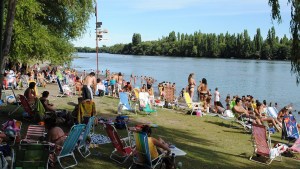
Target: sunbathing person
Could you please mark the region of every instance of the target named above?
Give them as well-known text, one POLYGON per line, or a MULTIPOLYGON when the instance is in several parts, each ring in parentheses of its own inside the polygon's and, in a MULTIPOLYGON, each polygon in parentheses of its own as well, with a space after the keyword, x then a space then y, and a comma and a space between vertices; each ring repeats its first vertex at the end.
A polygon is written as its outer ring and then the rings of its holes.
POLYGON ((40 100, 44 107, 47 112, 55 112, 56 110, 56 109, 53 104, 50 104, 48 99, 49 93, 48 91, 44 91, 42 94, 42 98, 41 96, 40 100))
POLYGON ((233 112, 239 115, 239 119, 240 118, 244 117, 249 118, 253 120, 253 123, 257 124, 255 123, 261 124, 260 120, 248 112, 249 111, 245 109, 242 105, 242 100, 240 98, 236 98, 235 103, 237 104, 233 107, 232 111, 233 109, 233 112))
POLYGON ((170 154, 171 151, 168 144, 162 139, 160 138, 157 139, 153 137, 151 137, 152 131, 150 127, 151 126, 145 125, 142 128, 142 132, 143 132, 147 133, 148 137, 148 141, 149 149, 151 156, 151 160, 153 160, 157 158, 163 151, 167 151, 167 154, 170 154))
POLYGON ((74 90, 78 91, 79 95, 81 95, 81 91, 82 91, 83 84, 80 78, 81 77, 76 76, 75 80, 74 84, 75 82, 75 87, 76 89, 74 90))
POLYGON ((282 108, 278 113, 277 119, 280 123, 281 121, 282 123, 283 119, 284 116, 289 114, 288 107, 286 106, 282 108))
POLYGON ((35 87, 36 83, 34 82, 30 82, 29 85, 29 87, 25 90, 24 95, 26 98, 28 102, 32 107, 33 104, 34 106, 37 98, 36 96, 35 87))
POLYGON ((62 146, 63 146, 65 139, 67 138, 65 133, 64 132, 61 128, 56 126, 56 120, 52 118, 48 118, 46 119, 45 120, 45 128, 46 128, 48 132, 47 133, 47 137, 49 142, 54 144, 54 151, 55 153, 50 154, 49 158, 51 167, 54 167, 56 160, 56 154, 59 154, 60 151, 62 146))
POLYGON ((281 131, 282 126, 281 124, 278 120, 271 117, 267 117, 266 115, 266 111, 265 113, 264 108, 263 106, 259 101, 256 105, 256 109, 254 109, 254 111, 256 115, 260 120, 261 124, 260 122, 259 124, 262 125, 261 123, 262 123, 266 121, 266 122, 274 124, 272 125, 278 130, 276 131, 281 131))

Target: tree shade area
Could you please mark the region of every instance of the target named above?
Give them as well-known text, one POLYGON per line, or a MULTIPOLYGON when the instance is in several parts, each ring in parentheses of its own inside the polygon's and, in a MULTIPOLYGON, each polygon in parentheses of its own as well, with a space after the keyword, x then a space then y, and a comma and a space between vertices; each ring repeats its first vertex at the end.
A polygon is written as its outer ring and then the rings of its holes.
POLYGON ((75 50, 71 42, 73 40, 79 37, 84 33, 87 22, 94 11, 93 4, 93 0, 51 0, 53 1, 45 0, 9 0, 5 6, 4 17, 6 24, 6 28, 5 27, 3 48, 4 54, 4 62, 17 63, 15 62, 24 63, 28 63, 28 61, 33 61, 37 60, 42 61, 49 61, 56 64, 58 63, 62 64, 71 61, 71 55, 75 50), (6 31, 12 29, 11 43, 7 42, 6 44, 6 31), (15 9, 14 17, 10 17, 11 13, 10 13, 12 5, 15 9), (9 50, 5 51, 7 45, 10 46, 9 50), (12 21, 13 21, 13 25, 7 24, 12 21))
MULTIPOLYGON (((126 44, 117 44, 110 47, 102 47, 100 51, 116 54, 150 55, 180 56, 191 57, 200 57, 223 58, 259 59, 280 60, 287 60, 291 58, 291 47, 292 41, 284 35, 281 39, 277 35, 273 26, 268 32, 266 39, 263 39, 259 28, 253 38, 250 37, 247 30, 245 30, 241 33, 234 34, 222 33, 218 35, 214 33, 201 33, 201 31, 196 32, 193 34, 176 33, 173 31, 167 36, 155 41, 142 41, 141 35, 137 33, 134 34, 132 38, 132 43, 126 44)), ((78 48, 78 51, 83 51, 78 48)))

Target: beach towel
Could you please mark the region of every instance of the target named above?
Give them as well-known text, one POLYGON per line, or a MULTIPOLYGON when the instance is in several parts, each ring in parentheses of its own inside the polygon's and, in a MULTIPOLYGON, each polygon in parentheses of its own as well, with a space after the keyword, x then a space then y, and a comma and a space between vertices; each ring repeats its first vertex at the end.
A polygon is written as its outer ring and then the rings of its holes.
POLYGON ((297 126, 297 123, 295 117, 292 115, 287 115, 289 116, 284 116, 282 132, 282 139, 297 139, 299 138, 299 134, 297 126))
POLYGON ((78 123, 82 123, 83 119, 83 117, 90 117, 95 115, 96 113, 95 107, 95 103, 92 101, 85 101, 87 102, 83 102, 79 104, 79 107, 77 117, 78 123))
POLYGON ((46 112, 44 107, 41 101, 39 100, 41 99, 37 99, 36 104, 36 109, 37 111, 36 116, 37 120, 42 120, 45 115, 45 111, 46 112))
POLYGON ((111 142, 110 138, 104 135, 98 134, 93 134, 91 137, 91 144, 104 144, 111 143, 111 142))

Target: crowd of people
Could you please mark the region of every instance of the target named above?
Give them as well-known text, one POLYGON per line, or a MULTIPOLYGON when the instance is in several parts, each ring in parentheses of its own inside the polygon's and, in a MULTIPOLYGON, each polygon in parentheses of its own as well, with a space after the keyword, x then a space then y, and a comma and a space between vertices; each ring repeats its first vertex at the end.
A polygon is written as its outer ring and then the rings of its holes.
MULTIPOLYGON (((105 76, 101 78, 97 78, 95 72, 86 73, 86 70, 79 74, 76 70, 66 68, 63 70, 50 64, 44 68, 40 68, 39 64, 36 64, 26 72, 19 64, 13 69, 5 71, 3 83, 5 88, 11 87, 16 88, 26 87, 24 94, 28 102, 32 107, 36 106, 38 100, 41 102, 47 112, 55 113, 57 109, 54 104, 50 103, 48 98, 50 93, 46 89, 42 93, 42 97, 37 97, 36 85, 46 88, 47 83, 55 83, 59 79, 63 85, 67 85, 74 88, 76 92, 86 100, 93 100, 95 96, 102 96, 107 95, 118 98, 120 92, 134 93, 135 86, 141 85, 137 92, 148 92, 150 101, 154 102, 155 98, 154 86, 157 81, 153 77, 141 76, 137 76, 132 73, 127 81, 122 72, 116 73, 112 73, 107 68, 105 71, 105 76)), ((188 75, 188 85, 180 91, 179 96, 183 97, 184 92, 188 93, 192 100, 196 97, 198 101, 202 103, 202 111, 223 114, 230 112, 240 118, 244 117, 251 119, 252 123, 262 124, 267 123, 272 125, 279 131, 281 131, 283 117, 288 114, 290 110, 289 105, 280 109, 276 102, 274 106, 279 110, 277 119, 266 115, 266 108, 273 104, 267 104, 266 100, 260 101, 251 95, 242 96, 235 95, 231 97, 228 93, 224 100, 226 107, 221 104, 222 97, 217 86, 213 93, 209 88, 206 78, 202 78, 197 87, 194 72, 188 75)), ((52 118, 45 120, 49 141, 53 143, 61 146, 65 138, 65 134, 62 129, 57 126, 52 118)), ((176 83, 163 81, 157 84, 158 99, 171 102, 176 98, 176 83)), ((143 126, 142 131, 147 133, 149 138, 149 142, 154 149, 150 150, 154 157, 158 156, 159 150, 170 152, 168 145, 160 138, 156 139, 151 136, 151 128, 148 126, 143 126)), ((0 141, 6 138, 2 135, 0 135, 0 141)))

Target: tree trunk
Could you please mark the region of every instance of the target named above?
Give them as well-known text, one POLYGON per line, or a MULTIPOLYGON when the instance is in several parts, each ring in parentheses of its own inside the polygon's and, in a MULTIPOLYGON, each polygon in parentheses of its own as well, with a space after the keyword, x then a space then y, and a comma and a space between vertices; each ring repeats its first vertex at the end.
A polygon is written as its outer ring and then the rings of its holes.
MULTIPOLYGON (((13 24, 15 15, 16 7, 17 0, 9 0, 8 2, 8 6, 6 22, 5 28, 3 41, 0 42, 4 42, 0 45, 2 45, 1 52, 2 52, 0 60, 0 82, 1 86, 3 85, 3 75, 5 68, 6 62, 8 61, 8 57, 9 51, 11 45, 11 41, 13 28, 13 24)), ((3 17, 3 11, 4 6, 1 6, 2 17, 3 17)), ((4 3, 3 0, 0 1, 1 5, 5 4, 4 3)), ((0 18, 0 19, 3 24, 3 19, 4 18, 0 18)), ((4 25, 0 25, 2 30, 2 26, 4 25)), ((0 86, 0 92, 2 88, 2 86, 1 88, 0 86)), ((1 41, 2 39, 2 34, 1 35, 1 41)), ((0 32, 2 33, 2 31, 0 32)))

